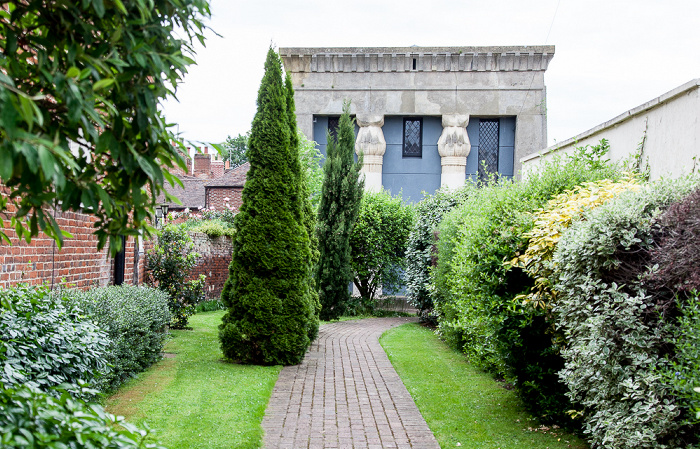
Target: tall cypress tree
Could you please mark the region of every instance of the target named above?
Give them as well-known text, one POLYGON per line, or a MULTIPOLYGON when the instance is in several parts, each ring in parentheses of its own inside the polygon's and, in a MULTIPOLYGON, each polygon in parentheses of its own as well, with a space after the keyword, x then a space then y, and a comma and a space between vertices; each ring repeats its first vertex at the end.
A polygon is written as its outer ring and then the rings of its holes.
POLYGON ((244 363, 292 365, 301 362, 310 343, 309 335, 313 335, 315 313, 309 292, 309 280, 311 257, 308 234, 302 220, 302 205, 300 177, 297 172, 298 154, 293 150, 287 109, 287 90, 283 80, 281 60, 271 47, 265 65, 265 73, 259 90, 257 102, 258 109, 252 124, 248 150, 250 166, 242 196, 242 205, 235 221, 237 232, 233 240, 233 257, 229 269, 229 277, 222 292, 222 300, 228 308, 219 327, 220 345, 226 358, 244 363))
POLYGON ((346 101, 341 115, 336 141, 328 132, 328 142, 326 158, 324 165, 324 180, 318 215, 318 236, 320 257, 317 266, 316 278, 321 308, 320 318, 326 320, 338 319, 345 310, 350 295, 348 287, 353 278, 351 267, 350 236, 357 217, 362 197, 363 182, 359 180, 360 163, 354 162, 354 151, 355 143, 354 124, 349 114, 350 106, 346 101))
POLYGON ((292 153, 292 159, 295 163, 294 167, 295 175, 299 177, 300 181, 299 186, 299 192, 302 204, 300 222, 304 225, 309 239, 311 255, 311 262, 309 266, 308 285, 308 296, 313 308, 313 315, 311 318, 311 324, 309 328, 309 337, 312 341, 317 337, 319 325, 319 314, 321 307, 319 301, 318 293, 316 290, 312 271, 318 260, 318 240, 315 232, 316 224, 316 219, 314 210, 311 201, 305 172, 301 165, 300 158, 299 138, 297 132, 297 125, 295 111, 294 93, 290 74, 287 72, 285 80, 287 108, 287 118, 290 131, 290 144, 292 153))

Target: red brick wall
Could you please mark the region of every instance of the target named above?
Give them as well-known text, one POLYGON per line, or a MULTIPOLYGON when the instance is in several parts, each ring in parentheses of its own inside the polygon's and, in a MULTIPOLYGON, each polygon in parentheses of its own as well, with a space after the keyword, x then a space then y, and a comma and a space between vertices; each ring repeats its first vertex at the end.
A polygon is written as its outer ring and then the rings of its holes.
POLYGON ((197 277, 201 274, 206 275, 205 292, 207 299, 219 299, 223 286, 228 276, 228 267, 231 261, 232 255, 232 245, 231 238, 227 236, 212 238, 203 233, 189 233, 194 243, 195 251, 201 256, 197 259, 197 263, 193 270, 193 277, 197 277))
POLYGON ((206 187, 206 206, 210 208, 210 207, 214 206, 216 210, 221 210, 225 208, 226 203, 225 198, 229 199, 228 203, 235 211, 239 210, 242 203, 242 187, 206 187))
MULTIPOLYGON (((97 238, 92 234, 96 220, 93 216, 74 212, 56 212, 56 220, 61 228, 71 233, 73 237, 64 239, 63 247, 59 250, 52 239, 42 233, 28 244, 23 240, 18 240, 13 230, 9 228, 10 222, 9 217, 4 217, 3 222, 5 232, 11 240, 11 246, 3 241, 0 245, 0 287, 6 287, 22 282, 37 284, 44 283, 58 285, 64 283, 82 289, 95 286, 104 286, 113 283, 114 259, 109 257, 107 248, 97 252, 97 238)), ((134 280, 134 271, 136 267, 140 284, 143 280, 145 254, 135 254, 135 241, 132 237, 126 243, 125 283, 132 284, 134 280), (138 267, 134 266, 138 258, 138 267)))

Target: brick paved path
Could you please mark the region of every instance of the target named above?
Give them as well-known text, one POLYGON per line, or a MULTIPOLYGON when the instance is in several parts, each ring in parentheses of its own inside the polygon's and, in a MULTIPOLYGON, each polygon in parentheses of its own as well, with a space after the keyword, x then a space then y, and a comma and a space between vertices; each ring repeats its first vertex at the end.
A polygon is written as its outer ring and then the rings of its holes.
POLYGON ((318 339, 312 344, 301 365, 284 367, 276 384, 262 424, 265 431, 265 449, 333 448, 401 448, 440 449, 437 442, 378 341, 382 333, 388 329, 416 319, 414 318, 377 318, 332 323, 321 326, 318 339))

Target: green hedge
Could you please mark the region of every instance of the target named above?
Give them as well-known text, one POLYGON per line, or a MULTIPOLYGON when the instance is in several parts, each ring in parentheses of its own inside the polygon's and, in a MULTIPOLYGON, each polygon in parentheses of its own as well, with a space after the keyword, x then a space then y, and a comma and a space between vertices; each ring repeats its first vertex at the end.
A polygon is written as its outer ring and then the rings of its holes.
POLYGON ((555 195, 588 181, 603 179, 619 179, 622 173, 620 167, 605 162, 606 144, 595 147, 580 148, 575 155, 543 164, 539 171, 530 174, 527 181, 521 182, 493 179, 484 184, 467 186, 466 201, 444 216, 438 228, 437 243, 438 253, 437 264, 431 271, 430 293, 439 321, 438 331, 448 342, 464 351, 472 363, 512 383, 528 410, 545 421, 567 426, 574 425, 565 412, 571 408, 564 386, 556 375, 564 363, 552 341, 551 319, 545 311, 523 306, 515 297, 530 290, 535 282, 521 269, 512 267, 507 263, 525 249, 528 240, 523 236, 534 224, 533 212, 542 207, 555 195))
POLYGON ((167 293, 154 288, 123 285, 91 289, 90 291, 67 290, 63 293, 70 305, 80 310, 106 332, 110 341, 105 357, 111 368, 110 372, 101 380, 99 385, 102 390, 111 391, 136 374, 143 371, 161 358, 161 353, 167 337, 167 326, 172 319, 168 304, 169 298, 167 293))
POLYGON ((441 189, 432 195, 428 195, 415 206, 416 224, 409 234, 406 255, 406 269, 404 275, 407 299, 412 305, 419 309, 422 320, 434 322, 432 297, 430 290, 430 268, 435 262, 437 255, 435 232, 444 215, 456 206, 464 202, 470 189, 464 188, 456 190, 441 189))
POLYGON ((58 391, 57 397, 42 392, 36 389, 28 387, 7 388, 0 383, 0 446, 4 448, 13 448, 90 449, 99 448, 110 449, 163 448, 158 445, 144 442, 149 431, 141 430, 132 425, 125 423, 121 417, 118 418, 105 412, 101 406, 94 404, 87 405, 80 401, 74 399, 66 391, 62 394, 58 391))
POLYGON ((90 399, 94 392, 82 388, 99 388, 100 381, 108 371, 107 360, 110 342, 106 333, 79 312, 67 307, 60 295, 52 294, 48 288, 24 285, 0 290, 0 384, 10 387, 24 384, 46 391, 53 387, 63 384, 77 397, 90 399), (82 380, 86 384, 79 386, 82 380))

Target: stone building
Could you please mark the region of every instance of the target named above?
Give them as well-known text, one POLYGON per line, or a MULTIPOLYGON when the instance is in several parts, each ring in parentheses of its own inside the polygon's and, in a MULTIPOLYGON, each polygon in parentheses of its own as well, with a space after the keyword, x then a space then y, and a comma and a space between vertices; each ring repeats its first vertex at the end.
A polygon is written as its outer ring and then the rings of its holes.
POLYGON ((509 177, 519 177, 520 159, 546 146, 546 96, 544 74, 554 54, 554 46, 508 46, 504 47, 409 47, 387 48, 279 48, 286 71, 291 73, 295 96, 298 125, 307 136, 318 143, 321 153, 325 152, 327 131, 335 129, 345 100, 351 100, 351 113, 356 116, 357 132, 356 153, 364 153, 364 171, 366 187, 375 190, 383 187, 396 194, 401 189, 406 200, 419 201, 423 191, 431 193, 441 186, 458 187, 468 179, 484 178, 491 171, 509 177))

